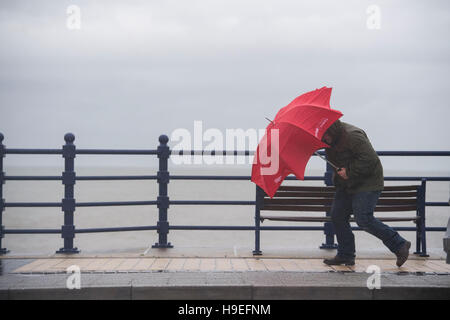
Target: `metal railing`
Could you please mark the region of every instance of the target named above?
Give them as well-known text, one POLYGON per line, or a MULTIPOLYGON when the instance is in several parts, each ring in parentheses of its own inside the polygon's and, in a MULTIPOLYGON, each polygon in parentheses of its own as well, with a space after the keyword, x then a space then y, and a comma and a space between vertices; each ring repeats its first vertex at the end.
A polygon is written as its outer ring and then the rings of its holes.
MULTIPOLYGON (((170 175, 168 167, 168 161, 171 155, 246 156, 254 155, 253 151, 170 150, 167 144, 170 138, 163 134, 159 138, 160 145, 155 150, 122 150, 100 149, 77 149, 74 144, 75 136, 68 132, 64 137, 65 143, 61 149, 20 149, 6 148, 3 144, 4 136, 0 132, 0 255, 8 252, 7 248, 2 248, 2 239, 7 234, 61 234, 63 241, 63 246, 56 253, 78 253, 79 251, 74 245, 74 238, 76 233, 89 233, 155 230, 158 234, 158 241, 151 247, 156 248, 170 248, 174 246, 168 241, 169 230, 234 230, 257 231, 257 225, 238 226, 216 225, 170 225, 168 219, 168 209, 170 205, 231 205, 256 206, 256 200, 244 201, 222 200, 170 200, 168 193, 168 184, 170 180, 240 180, 248 181, 252 178, 248 176, 198 175, 170 175), (74 186, 76 181, 101 181, 117 180, 156 180, 159 186, 158 196, 155 200, 143 201, 77 202, 74 197, 74 186), (86 207, 109 206, 152 206, 157 205, 158 211, 158 220, 156 225, 123 227, 93 228, 75 228, 74 219, 75 208, 86 207), (77 176, 75 170, 75 156, 82 155, 148 155, 157 156, 159 160, 159 166, 156 175, 117 176, 77 176), (5 228, 2 221, 2 212, 9 207, 60 207, 64 213, 64 225, 59 229, 13 229, 5 228), (65 166, 61 176, 8 176, 3 170, 3 159, 7 154, 26 155, 61 155, 64 159, 65 166), (64 198, 59 202, 6 202, 3 198, 3 184, 7 181, 61 181, 64 186, 64 198)), ((322 226, 258 226, 259 230, 324 230, 326 241, 320 248, 335 248, 333 231, 328 221, 322 226)), ((379 151, 379 156, 450 156, 450 151, 379 151)), ((420 181, 423 185, 428 181, 450 181, 450 177, 385 177, 385 181, 420 181)), ((324 181, 326 185, 331 185, 331 172, 329 166, 323 176, 306 176, 305 181, 324 181)), ((426 202, 425 206, 449 206, 449 202, 426 202)), ((425 231, 445 231, 446 227, 427 227, 425 231)), ((408 231, 417 229, 406 227, 399 227, 395 229, 408 231)), ((285 180, 297 180, 292 176, 288 176, 285 180)), ((319 153, 324 156, 324 151, 319 153)))

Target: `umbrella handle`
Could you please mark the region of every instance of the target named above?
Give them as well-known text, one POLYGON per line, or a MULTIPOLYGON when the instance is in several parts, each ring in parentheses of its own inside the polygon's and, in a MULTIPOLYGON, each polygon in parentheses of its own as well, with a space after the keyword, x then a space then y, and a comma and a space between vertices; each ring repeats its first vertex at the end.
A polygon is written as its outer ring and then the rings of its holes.
POLYGON ((319 154, 316 150, 314 153, 315 154, 325 161, 329 164, 334 168, 338 171, 337 172, 341 171, 343 169, 337 166, 327 159, 319 154))

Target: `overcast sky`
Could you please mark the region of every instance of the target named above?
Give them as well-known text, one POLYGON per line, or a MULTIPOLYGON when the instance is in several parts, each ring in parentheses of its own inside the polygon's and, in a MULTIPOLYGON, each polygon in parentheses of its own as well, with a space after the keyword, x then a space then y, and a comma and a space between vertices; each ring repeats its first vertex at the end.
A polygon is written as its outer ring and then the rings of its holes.
MULTIPOLYGON (((228 128, 259 129, 267 125, 266 117, 273 118, 278 110, 302 93, 325 86, 333 88, 331 106, 344 113, 342 120, 365 129, 376 150, 450 150, 450 106, 448 100, 450 89, 450 1, 318 1, 276 0, 118 1, 32 1, 2 0, 0 6, 0 130, 5 136, 4 145, 13 148, 23 147, 60 148, 65 132, 74 132, 77 148, 155 148, 159 134, 170 135, 175 129, 185 128, 193 132, 194 121, 203 120, 203 129, 216 128, 224 131, 228 128), (80 8, 80 29, 70 29, 67 25, 75 15, 66 12, 70 4, 80 8), (379 10, 379 29, 369 29, 377 14, 367 8, 375 4, 379 10)), ((450 158, 433 159, 433 167, 448 171, 450 158)))

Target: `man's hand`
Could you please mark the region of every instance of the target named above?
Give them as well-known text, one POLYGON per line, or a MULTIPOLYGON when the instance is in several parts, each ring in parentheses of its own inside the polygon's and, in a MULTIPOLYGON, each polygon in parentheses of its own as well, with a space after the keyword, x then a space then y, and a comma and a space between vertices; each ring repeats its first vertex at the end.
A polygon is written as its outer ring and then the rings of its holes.
POLYGON ((345 179, 343 180, 348 180, 348 178, 347 173, 345 168, 339 168, 341 169, 337 170, 337 172, 341 178, 345 179))

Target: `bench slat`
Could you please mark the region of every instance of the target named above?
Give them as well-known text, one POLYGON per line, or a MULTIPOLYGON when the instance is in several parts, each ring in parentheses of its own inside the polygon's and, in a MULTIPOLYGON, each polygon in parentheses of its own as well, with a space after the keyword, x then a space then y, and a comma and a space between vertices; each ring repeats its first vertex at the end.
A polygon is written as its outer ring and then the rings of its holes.
POLYGON ((300 199, 273 199, 265 198, 263 202, 263 208, 267 205, 320 205, 331 205, 333 199, 316 199, 312 198, 300 199))
MULTIPOLYGON (((281 192, 277 192, 274 196, 274 198, 284 198, 288 197, 295 198, 306 198, 310 197, 321 198, 334 198, 335 192, 304 192, 284 191, 281 192)), ((391 198, 395 197, 402 198, 402 197, 406 198, 417 197, 417 191, 415 192, 382 192, 379 198, 391 198)))
POLYGON ((279 191, 303 191, 322 192, 333 192, 335 191, 335 187, 331 186, 327 187, 326 186, 322 187, 308 186, 280 186, 278 190, 279 191))
MULTIPOLYGON (((289 221, 310 222, 331 222, 331 217, 325 217, 327 216, 322 217, 302 216, 261 216, 260 219, 262 221, 266 219, 268 220, 279 221, 289 221)), ((390 222, 397 221, 416 221, 420 219, 419 215, 413 217, 378 217, 377 219, 381 221, 387 221, 385 222, 392 221, 390 222)), ((355 218, 350 218, 350 222, 355 222, 355 218)))
MULTIPOLYGON (((297 211, 302 212, 300 211, 322 212, 328 212, 331 210, 331 206, 321 205, 314 206, 300 205, 266 205, 259 210, 276 211, 297 211)), ((417 211, 417 205, 400 205, 398 206, 377 206, 375 209, 376 212, 403 211, 417 211)))
POLYGON ((309 211, 326 212, 330 211, 331 207, 332 206, 308 206, 288 205, 267 205, 260 209, 261 210, 282 211, 309 211))
MULTIPOLYGON (((304 186, 280 186, 278 190, 279 191, 300 191, 321 192, 333 192, 335 191, 335 187, 331 186, 326 187, 304 186)), ((406 186, 385 186, 383 190, 384 191, 416 191, 419 186, 417 185, 408 185, 406 186)))
POLYGON ((380 198, 392 197, 396 197, 400 198, 404 197, 405 198, 411 197, 412 198, 416 198, 418 193, 416 192, 418 191, 412 192, 385 192, 383 191, 380 196, 380 198))
POLYGON ((277 197, 283 198, 287 197, 300 198, 308 197, 327 198, 334 198, 335 193, 333 192, 296 192, 284 191, 282 192, 278 192, 277 191, 273 198, 279 198, 277 197))
POLYGON ((415 191, 421 186, 417 185, 408 185, 406 186, 385 186, 383 190, 384 191, 415 191))
MULTIPOLYGON (((267 205, 331 205, 334 199, 328 198, 324 199, 316 198, 302 198, 296 199, 291 198, 277 199, 264 198, 263 207, 267 205)), ((417 203, 417 199, 379 199, 376 205, 413 205, 417 203)))

